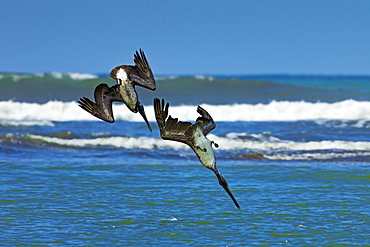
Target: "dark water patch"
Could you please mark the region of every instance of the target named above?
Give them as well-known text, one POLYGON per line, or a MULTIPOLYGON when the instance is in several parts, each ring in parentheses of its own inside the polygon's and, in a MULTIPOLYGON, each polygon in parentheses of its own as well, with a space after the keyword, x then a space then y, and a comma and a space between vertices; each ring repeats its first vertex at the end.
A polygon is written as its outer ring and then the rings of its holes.
MULTIPOLYGON (((99 78, 95 79, 75 80, 65 75, 64 78, 59 78, 51 74, 46 74, 42 76, 25 74, 21 75, 15 74, 9 74, 0 80, 0 100, 12 100, 24 102, 29 102, 44 103, 51 100, 62 100, 67 101, 76 100, 83 96, 87 93, 87 89, 90 88, 94 89, 94 87, 103 81, 99 78)), ((92 95, 93 90, 87 95, 88 96, 92 95)))
MULTIPOLYGON (((173 104, 202 104, 200 103, 215 104, 250 103, 250 104, 263 103, 268 103, 273 100, 278 100, 297 101, 304 100, 310 102, 315 102, 319 101, 328 102, 333 102, 347 99, 368 100, 368 94, 358 91, 345 91, 338 89, 334 89, 312 88, 304 86, 287 84, 263 80, 259 81, 236 79, 225 79, 215 78, 211 80, 204 79, 200 80, 193 77, 178 77, 180 78, 159 81, 156 93, 159 97, 163 97, 173 104)), ((144 95, 147 93, 143 90, 139 92, 144 95)))
POLYGON ((51 134, 51 136, 60 138, 65 139, 72 139, 78 137, 78 135, 77 135, 72 131, 67 131, 65 132, 55 132, 51 134))
MULTIPOLYGON (((282 100, 295 101, 304 100, 310 102, 335 102, 347 99, 364 100, 369 100, 370 84, 370 77, 324 77, 313 77, 269 76, 262 77, 232 76, 221 77, 170 77, 157 79, 157 88, 156 92, 138 87, 141 102, 146 105, 151 105, 154 97, 166 98, 172 105, 187 104, 199 104, 203 103, 216 104, 248 103, 252 104, 261 103, 268 103, 273 100, 284 101, 282 100), (333 86, 340 84, 345 86, 333 86)), ((11 100, 25 102, 45 103, 52 100, 67 101, 76 101, 81 97, 93 98, 93 93, 96 86, 101 83, 107 83, 110 87, 116 83, 112 78, 106 77, 91 79, 74 79, 67 75, 57 76, 52 74, 36 75, 25 75, 9 74, 0 79, 0 101, 11 100)))
POLYGON ((239 150, 235 150, 228 152, 223 151, 218 155, 220 160, 224 159, 245 160, 279 160, 291 162, 300 161, 314 161, 337 162, 345 161, 358 162, 366 162, 370 161, 370 153, 367 151, 351 151, 325 150, 295 151, 287 151, 283 150, 265 151, 259 152, 239 150))

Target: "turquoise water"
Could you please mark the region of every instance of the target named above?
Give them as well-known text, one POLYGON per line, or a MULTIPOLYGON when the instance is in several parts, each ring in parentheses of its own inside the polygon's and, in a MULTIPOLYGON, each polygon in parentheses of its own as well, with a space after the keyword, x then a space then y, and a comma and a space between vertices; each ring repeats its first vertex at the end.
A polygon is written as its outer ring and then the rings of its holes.
POLYGON ((370 225, 368 211, 370 187, 369 183, 370 177, 367 162, 326 162, 232 161, 222 160, 220 167, 242 209, 236 209, 232 202, 218 184, 213 174, 199 165, 193 157, 175 158, 148 158, 131 160, 122 158, 118 160, 96 153, 92 158, 90 152, 76 152, 66 157, 65 153, 57 152, 46 160, 41 157, 28 157, 26 162, 14 157, 1 164, 2 199, 0 201, 2 210, 1 219, 2 243, 9 246, 53 244, 87 246, 176 245, 215 246, 287 245, 291 246, 304 245, 314 246, 370 245, 368 233, 370 225))
POLYGON ((157 91, 140 90, 140 98, 153 129, 150 133, 141 117, 132 113, 122 104, 115 104, 113 109, 117 121, 111 124, 100 121, 79 108, 76 101, 83 96, 91 97, 95 85, 109 79, 90 76, 84 79, 62 74, 30 75, 0 74, 0 228, 1 246, 271 246, 370 246, 369 200, 370 196, 370 99, 369 95, 370 77, 358 77, 274 76, 239 78, 197 77, 159 78, 157 91), (183 144, 161 140, 154 116, 152 101, 154 97, 161 97, 170 102, 170 115, 184 121, 195 122, 197 104, 201 104, 212 116, 218 127, 206 136, 220 145, 215 151, 218 169, 227 180, 230 188, 242 209, 237 209, 212 172, 202 166, 193 152, 183 144))

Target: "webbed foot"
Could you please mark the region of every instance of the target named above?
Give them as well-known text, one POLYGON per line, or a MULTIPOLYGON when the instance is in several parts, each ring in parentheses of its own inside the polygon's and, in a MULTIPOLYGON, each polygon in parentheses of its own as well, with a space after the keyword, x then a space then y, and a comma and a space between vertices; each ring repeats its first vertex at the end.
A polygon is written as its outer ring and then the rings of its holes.
POLYGON ((213 141, 211 141, 211 145, 212 143, 215 147, 216 148, 220 147, 219 146, 218 144, 213 141))

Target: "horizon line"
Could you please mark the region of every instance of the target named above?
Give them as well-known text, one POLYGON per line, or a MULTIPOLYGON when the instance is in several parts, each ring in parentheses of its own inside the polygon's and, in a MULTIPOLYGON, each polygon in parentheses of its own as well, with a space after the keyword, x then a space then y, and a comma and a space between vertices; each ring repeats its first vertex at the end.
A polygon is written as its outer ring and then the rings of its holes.
MULTIPOLYGON (((165 74, 158 74, 153 76, 158 77, 215 77, 232 77, 230 76, 239 77, 248 77, 259 76, 257 77, 266 76, 288 76, 286 77, 293 76, 291 77, 298 76, 303 76, 301 77, 310 76, 319 76, 326 77, 324 76, 330 77, 341 76, 346 77, 344 76, 352 77, 350 76, 363 77, 370 77, 370 72, 369 74, 363 73, 355 73, 351 74, 347 73, 292 73, 283 72, 279 73, 189 73, 169 74, 171 73, 165 74)), ((40 72, 36 73, 28 72, 0 72, 0 74, 28 75, 32 75, 57 74, 55 73, 68 75, 69 74, 94 75, 100 77, 109 77, 109 73, 98 73, 100 72, 93 73, 71 72, 59 72, 53 71, 55 72, 40 72)))

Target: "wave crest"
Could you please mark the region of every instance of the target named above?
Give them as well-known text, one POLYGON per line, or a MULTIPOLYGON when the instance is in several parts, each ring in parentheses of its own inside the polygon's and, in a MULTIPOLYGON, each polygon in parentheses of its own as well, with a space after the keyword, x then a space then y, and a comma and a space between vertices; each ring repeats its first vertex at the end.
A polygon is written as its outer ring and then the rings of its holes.
MULTIPOLYGON (((275 151, 283 150, 288 151, 299 151, 322 150, 349 150, 353 151, 358 150, 363 151, 370 150, 370 142, 360 141, 344 141, 338 140, 328 141, 330 140, 304 142, 286 141, 282 140, 278 141, 261 141, 237 139, 233 138, 221 137, 209 133, 208 138, 219 144, 218 150, 223 150, 228 151, 232 150, 275 151)), ((172 141, 164 141, 158 138, 142 137, 123 137, 121 136, 99 137, 84 139, 79 138, 69 139, 39 135, 26 135, 27 138, 60 145, 80 147, 105 146, 109 146, 117 148, 138 149, 190 149, 185 144, 172 141)))
MULTIPOLYGON (((364 101, 346 100, 341 102, 329 103, 313 103, 302 101, 295 102, 287 101, 273 101, 267 104, 245 104, 223 105, 202 105, 212 116, 215 121, 224 121, 228 122, 239 121, 291 121, 314 120, 361 120, 365 121, 370 120, 370 101, 364 101)), ((36 120, 59 121, 101 121, 81 109, 76 102, 72 102, 50 101, 44 104, 15 102, 11 101, 0 101, 0 120, 14 120, 23 121, 36 120)), ((194 121, 198 116, 196 110, 196 106, 184 105, 180 106, 171 106, 169 114, 183 121, 194 121)), ((140 115, 131 113, 124 104, 114 104, 113 109, 116 120, 121 120, 135 122, 139 122, 143 120, 140 115)), ((146 106, 146 113, 149 121, 155 122, 154 112, 151 106, 146 106)))

